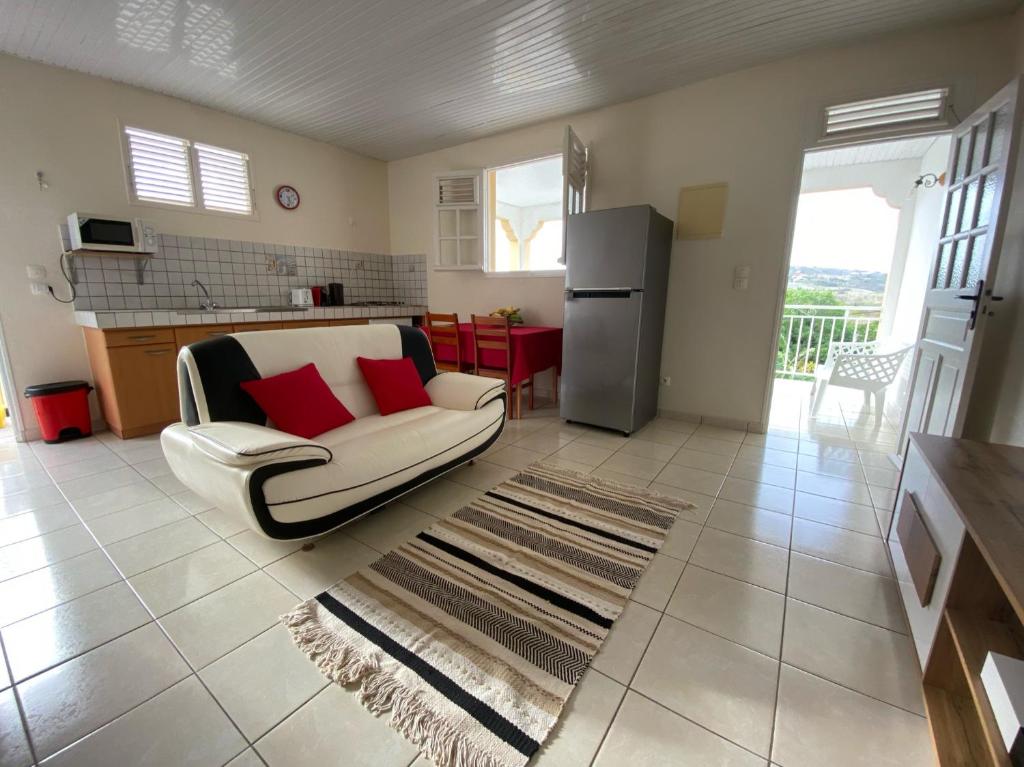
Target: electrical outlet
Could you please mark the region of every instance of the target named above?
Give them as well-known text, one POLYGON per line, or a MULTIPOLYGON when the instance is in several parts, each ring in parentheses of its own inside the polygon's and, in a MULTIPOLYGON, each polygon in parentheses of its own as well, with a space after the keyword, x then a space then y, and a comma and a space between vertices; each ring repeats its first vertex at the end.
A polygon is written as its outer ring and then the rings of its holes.
POLYGON ((661 379, 661 384, 665 386, 671 386, 671 377, 669 376, 662 376, 661 379))
POLYGON ((46 295, 48 291, 47 290, 47 285, 43 283, 39 282, 30 282, 30 287, 32 295, 39 296, 46 295))

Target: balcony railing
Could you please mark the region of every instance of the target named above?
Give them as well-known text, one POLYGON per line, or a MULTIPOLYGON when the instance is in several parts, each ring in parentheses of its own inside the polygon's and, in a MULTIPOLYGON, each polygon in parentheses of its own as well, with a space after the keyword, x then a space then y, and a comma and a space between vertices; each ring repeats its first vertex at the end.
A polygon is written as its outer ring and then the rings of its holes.
POLYGON ((813 379, 815 367, 826 361, 831 343, 839 341, 874 341, 877 337, 881 306, 839 306, 787 304, 784 308, 780 330, 775 370, 776 377, 791 379, 813 379))

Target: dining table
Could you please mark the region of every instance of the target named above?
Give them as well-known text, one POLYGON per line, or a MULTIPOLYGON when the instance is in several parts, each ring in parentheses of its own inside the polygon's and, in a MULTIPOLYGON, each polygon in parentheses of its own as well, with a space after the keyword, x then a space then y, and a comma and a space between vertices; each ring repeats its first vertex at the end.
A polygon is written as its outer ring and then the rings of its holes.
MULTIPOLYGON (((528 407, 533 408, 533 378, 538 374, 550 369, 552 373, 553 389, 557 402, 558 384, 562 362, 562 328, 553 326, 525 325, 514 325, 510 327, 511 379, 514 383, 530 382, 528 407)), ((459 323, 459 344, 462 362, 471 369, 476 360, 472 323, 459 323)), ((504 368, 506 364, 504 349, 481 349, 481 365, 490 368, 504 368)), ((434 350, 437 361, 455 362, 454 346, 437 345, 434 350)))

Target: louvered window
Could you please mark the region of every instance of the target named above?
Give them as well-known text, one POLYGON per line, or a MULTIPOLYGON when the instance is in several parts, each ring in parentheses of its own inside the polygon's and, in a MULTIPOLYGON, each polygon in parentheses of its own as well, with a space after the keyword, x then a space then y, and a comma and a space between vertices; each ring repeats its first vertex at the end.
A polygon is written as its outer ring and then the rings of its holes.
POLYGON ((190 207, 194 205, 189 142, 183 139, 129 127, 125 129, 127 140, 129 169, 135 198, 141 201, 154 202, 190 207))
POLYGON ((948 123, 946 118, 948 95, 947 88, 924 91, 837 105, 825 109, 824 140, 870 135, 913 131, 945 127, 948 123))
POLYGON ((202 201, 205 209, 244 214, 252 213, 248 164, 248 158, 246 154, 203 144, 195 144, 194 148, 199 174, 202 201))
POLYGON ((248 156, 243 153, 127 126, 124 130, 126 155, 132 199, 143 202, 195 208, 215 212, 249 216, 253 214, 253 208, 248 156))
POLYGON ((447 269, 479 269, 483 267, 481 184, 481 171, 461 171, 436 176, 434 193, 437 252, 437 267, 447 269))

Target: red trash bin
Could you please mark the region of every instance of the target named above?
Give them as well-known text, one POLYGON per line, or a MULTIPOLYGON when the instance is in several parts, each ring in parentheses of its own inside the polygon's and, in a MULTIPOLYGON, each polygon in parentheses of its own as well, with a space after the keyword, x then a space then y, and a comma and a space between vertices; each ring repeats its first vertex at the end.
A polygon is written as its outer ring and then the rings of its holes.
POLYGON ((94 388, 85 381, 64 381, 30 386, 25 389, 25 396, 31 399, 44 441, 48 443, 57 443, 92 435, 92 428, 88 402, 88 393, 94 388))

